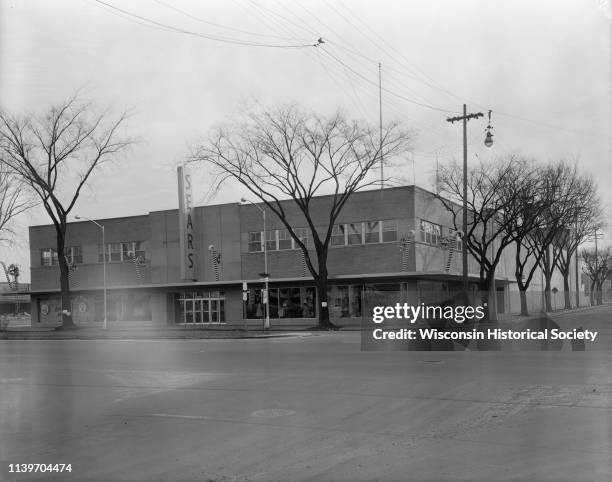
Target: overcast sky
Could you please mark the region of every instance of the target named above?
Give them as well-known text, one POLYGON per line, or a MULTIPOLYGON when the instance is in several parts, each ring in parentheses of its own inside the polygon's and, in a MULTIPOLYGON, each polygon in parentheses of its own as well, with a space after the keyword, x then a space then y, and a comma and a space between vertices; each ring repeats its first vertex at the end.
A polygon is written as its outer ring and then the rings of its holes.
MULTIPOLYGON (((491 112, 495 144, 490 150, 483 145, 486 118, 469 122, 469 163, 516 151, 540 160, 577 159, 582 170, 596 176, 607 211, 608 223, 612 227, 611 99, 611 12, 608 0, 449 0, 377 1, 201 0, 103 0, 0 0, 0 105, 14 113, 40 111, 81 89, 86 97, 115 111, 134 108, 129 130, 142 140, 117 162, 96 174, 74 213, 90 217, 119 217, 178 207, 175 167, 188 153, 190 145, 205 137, 210 128, 235 116, 241 105, 256 100, 268 106, 295 100, 323 114, 341 108, 351 116, 378 123, 378 62, 382 63, 383 119, 400 121, 417 132, 413 155, 400 160, 401 171, 394 174, 431 189, 437 156, 440 163, 461 158, 461 126, 445 122, 467 102, 469 112, 491 112)), ((231 184, 214 198, 207 195, 209 184, 202 173, 195 188, 197 204, 235 202, 244 193, 231 184)), ((24 247, 0 250, 2 261, 30 264, 24 247)), ((20 220, 23 225, 48 223, 45 213, 39 208, 20 220)))

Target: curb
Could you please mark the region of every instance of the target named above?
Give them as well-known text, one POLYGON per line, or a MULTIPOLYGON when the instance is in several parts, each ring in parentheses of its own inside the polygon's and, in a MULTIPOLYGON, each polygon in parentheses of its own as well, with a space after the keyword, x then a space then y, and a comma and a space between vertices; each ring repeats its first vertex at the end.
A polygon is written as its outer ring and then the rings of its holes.
POLYGON ((227 339, 238 340, 284 338, 300 338, 318 335, 310 332, 289 332, 267 333, 231 332, 193 331, 187 332, 179 330, 173 331, 146 332, 132 331, 96 332, 74 330, 76 331, 12 331, 0 333, 0 340, 163 340, 182 340, 189 339, 200 340, 205 339, 218 340, 227 339))

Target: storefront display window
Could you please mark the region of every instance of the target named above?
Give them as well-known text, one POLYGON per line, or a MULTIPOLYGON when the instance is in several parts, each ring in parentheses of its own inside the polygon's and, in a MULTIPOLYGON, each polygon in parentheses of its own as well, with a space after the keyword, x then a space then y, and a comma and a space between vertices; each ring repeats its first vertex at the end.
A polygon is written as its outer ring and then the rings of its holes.
MULTIPOLYGON (((316 292, 314 287, 288 287, 284 288, 269 288, 269 298, 270 318, 274 319, 281 318, 314 318, 316 315, 315 308, 316 292)), ((265 316, 264 306, 262 302, 262 289, 250 289, 247 293, 247 300, 245 303, 245 315, 247 319, 263 319, 265 316)))

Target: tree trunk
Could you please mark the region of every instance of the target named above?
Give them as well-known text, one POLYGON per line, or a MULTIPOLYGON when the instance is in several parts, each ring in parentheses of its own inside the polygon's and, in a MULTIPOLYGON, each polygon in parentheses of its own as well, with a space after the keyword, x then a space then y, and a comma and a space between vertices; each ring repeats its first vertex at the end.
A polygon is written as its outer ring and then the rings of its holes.
POLYGON ((529 315, 527 302, 526 291, 525 289, 520 289, 519 287, 520 300, 520 304, 521 308, 520 315, 524 316, 528 316, 529 315))
POLYGON ((597 281, 596 286, 597 289, 596 296, 597 305, 602 305, 603 303, 603 280, 599 281, 597 281))
POLYGON ((592 280, 590 290, 590 302, 591 306, 595 305, 595 295, 594 297, 596 282, 595 284, 595 280, 592 280))
POLYGON ((58 329, 72 329, 76 328, 72 318, 71 298, 70 294, 68 265, 65 254, 65 227, 63 232, 61 227, 56 228, 57 238, 57 246, 58 262, 60 270, 60 284, 61 296, 62 318, 62 326, 58 329))
POLYGON ((551 283, 552 271, 550 263, 550 258, 548 253, 545 253, 542 260, 543 262, 543 267, 545 284, 544 288, 545 302, 545 312, 552 312, 551 293, 551 283))
POLYGON ((548 312, 552 312, 551 292, 551 288, 550 277, 545 275, 545 285, 544 289, 545 301, 545 311, 548 312))
POLYGON ((484 309, 485 315, 483 320, 491 320, 490 311, 490 291, 494 274, 494 271, 487 271, 483 278, 482 273, 481 276, 479 286, 481 294, 481 305, 484 309))
POLYGON ((572 309, 571 298, 570 286, 569 279, 569 270, 562 270, 563 281, 564 293, 565 302, 564 303, 564 308, 567 309, 572 309))
POLYGON ((328 330, 337 328, 330 320, 329 313, 329 304, 327 290, 328 292, 328 275, 326 263, 326 256, 324 254, 318 257, 318 269, 319 267, 318 276, 316 279, 318 295, 319 309, 319 328, 328 330))

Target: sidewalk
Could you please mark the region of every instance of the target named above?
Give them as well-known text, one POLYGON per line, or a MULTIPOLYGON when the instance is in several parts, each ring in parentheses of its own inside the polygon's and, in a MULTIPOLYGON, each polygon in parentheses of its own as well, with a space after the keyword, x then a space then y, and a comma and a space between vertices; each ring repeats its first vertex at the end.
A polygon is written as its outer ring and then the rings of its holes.
MULTIPOLYGON (((253 329, 246 331, 242 328, 231 328, 217 329, 181 326, 151 327, 145 327, 113 326, 112 322, 107 330, 102 329, 101 325, 95 326, 80 327, 74 330, 56 330, 56 326, 50 325, 29 326, 25 325, 9 326, 4 330, 0 332, 0 340, 24 339, 39 340, 52 339, 56 340, 77 339, 127 339, 131 340, 142 339, 259 339, 266 338, 316 336, 319 332, 306 330, 274 329, 266 331, 253 329)), ((515 315, 509 315, 504 319, 497 321, 497 327, 502 329, 523 330, 528 328, 537 329, 539 324, 545 320, 556 323, 565 328, 564 318, 572 314, 591 310, 596 311, 608 308, 608 304, 596 306, 581 307, 577 309, 563 310, 550 313, 539 312, 527 316, 515 315)), ((362 326, 352 326, 340 327, 340 331, 362 331, 362 326)))
POLYGON ((255 339, 285 337, 296 337, 313 336, 313 333, 305 331, 277 330, 252 330, 246 331, 242 329, 215 329, 203 328, 199 329, 182 327, 144 328, 115 327, 111 326, 105 330, 100 327, 82 327, 72 330, 58 330, 53 326, 9 326, 7 330, 0 333, 0 340, 45 340, 49 339, 56 340, 81 339, 89 340, 100 339, 123 339, 127 340, 148 339, 255 339))

